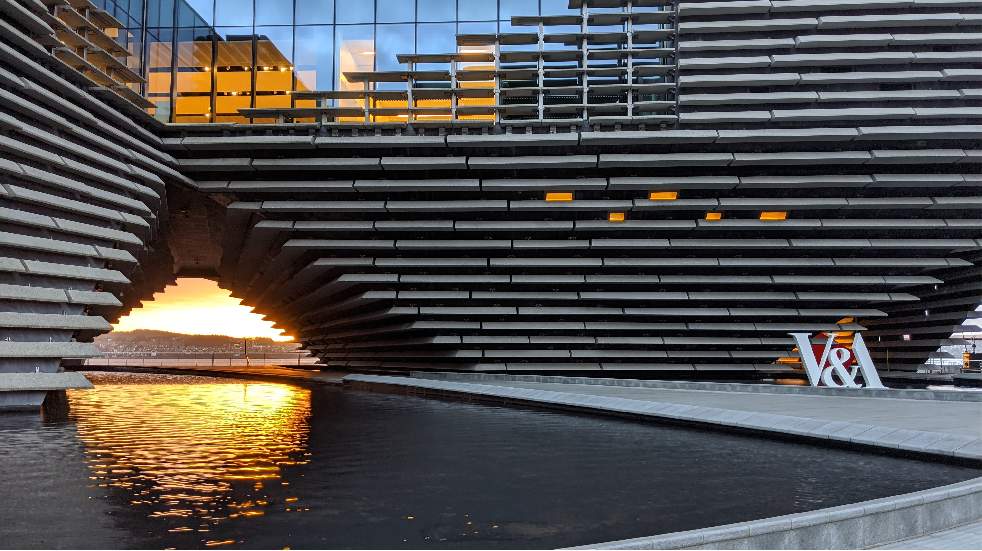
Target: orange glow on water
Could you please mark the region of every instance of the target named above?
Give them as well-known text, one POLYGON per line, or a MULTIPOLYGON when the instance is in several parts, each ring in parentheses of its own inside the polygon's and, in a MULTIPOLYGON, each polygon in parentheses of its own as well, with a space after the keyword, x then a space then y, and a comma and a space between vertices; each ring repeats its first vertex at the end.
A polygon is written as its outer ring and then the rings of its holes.
POLYGON ((231 297, 230 291, 219 288, 216 282, 201 278, 179 278, 174 286, 169 286, 161 293, 155 293, 152 301, 144 301, 142 307, 135 308, 114 325, 114 331, 130 331, 138 329, 152 329, 186 334, 225 335, 238 338, 267 337, 277 341, 292 341, 292 337, 283 335, 281 330, 273 328, 273 322, 264 319, 249 307, 241 304, 239 299, 231 297))
MULTIPOLYGON (((311 455, 307 448, 311 402, 311 391, 299 387, 268 383, 243 383, 226 380, 182 377, 168 383, 168 376, 89 374, 96 386, 93 390, 68 392, 70 414, 85 449, 92 480, 97 486, 123 492, 140 513, 162 522, 161 528, 174 533, 195 531, 205 533, 227 519, 261 517, 268 510, 292 509, 298 500, 296 493, 277 490, 286 466, 305 465, 311 455)), ((201 537, 204 546, 224 545, 236 542, 201 537)))

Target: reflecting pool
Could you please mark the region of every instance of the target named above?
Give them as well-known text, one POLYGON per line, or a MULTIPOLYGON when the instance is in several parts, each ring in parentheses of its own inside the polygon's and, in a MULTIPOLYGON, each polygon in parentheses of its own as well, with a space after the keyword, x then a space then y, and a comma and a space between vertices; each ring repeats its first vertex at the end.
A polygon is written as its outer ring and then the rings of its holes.
POLYGON ((980 476, 977 469, 610 418, 387 394, 186 376, 89 373, 97 388, 69 393, 70 414, 65 421, 42 420, 35 414, 0 415, 0 547, 175 548, 226 547, 259 548, 552 548, 696 528, 826 507, 928 488, 980 476))

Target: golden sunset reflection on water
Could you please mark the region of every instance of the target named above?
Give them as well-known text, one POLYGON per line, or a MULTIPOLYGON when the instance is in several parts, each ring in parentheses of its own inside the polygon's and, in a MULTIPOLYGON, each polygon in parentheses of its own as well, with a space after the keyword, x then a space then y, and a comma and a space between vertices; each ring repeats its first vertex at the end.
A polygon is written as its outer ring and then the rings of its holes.
POLYGON ((122 491, 132 505, 152 519, 167 519, 167 532, 207 532, 211 526, 227 519, 263 516, 268 506, 302 511, 303 496, 270 498, 269 487, 275 485, 277 497, 289 483, 283 479, 282 467, 307 463, 311 391, 283 384, 256 383, 183 376, 171 384, 162 376, 121 375, 88 373, 96 389, 68 392, 70 413, 85 448, 92 481, 99 486, 122 491), (140 385, 139 399, 134 401, 134 385, 140 385))

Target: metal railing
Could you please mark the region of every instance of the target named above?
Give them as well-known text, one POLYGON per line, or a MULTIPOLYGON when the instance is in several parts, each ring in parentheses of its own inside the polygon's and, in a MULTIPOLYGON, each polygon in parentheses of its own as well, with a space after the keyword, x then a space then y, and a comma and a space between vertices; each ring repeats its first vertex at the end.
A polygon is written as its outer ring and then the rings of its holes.
POLYGON ((287 367, 307 367, 315 365, 318 359, 304 352, 296 353, 259 353, 246 355, 240 354, 173 354, 121 355, 107 354, 102 357, 86 359, 82 365, 94 367, 122 366, 143 367, 241 367, 275 365, 287 367))

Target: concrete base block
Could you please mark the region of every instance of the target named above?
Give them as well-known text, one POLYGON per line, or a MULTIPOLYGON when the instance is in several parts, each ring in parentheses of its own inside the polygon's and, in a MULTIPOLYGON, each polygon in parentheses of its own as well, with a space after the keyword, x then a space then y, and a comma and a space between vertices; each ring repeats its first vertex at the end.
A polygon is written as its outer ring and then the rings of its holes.
POLYGON ((43 403, 48 392, 63 391, 69 389, 85 389, 94 386, 81 373, 73 372, 62 372, 60 373, 0 373, 0 412, 13 411, 38 411, 43 403))
POLYGON ((48 391, 10 391, 6 392, 0 392, 0 412, 40 411, 39 410, 48 391))

